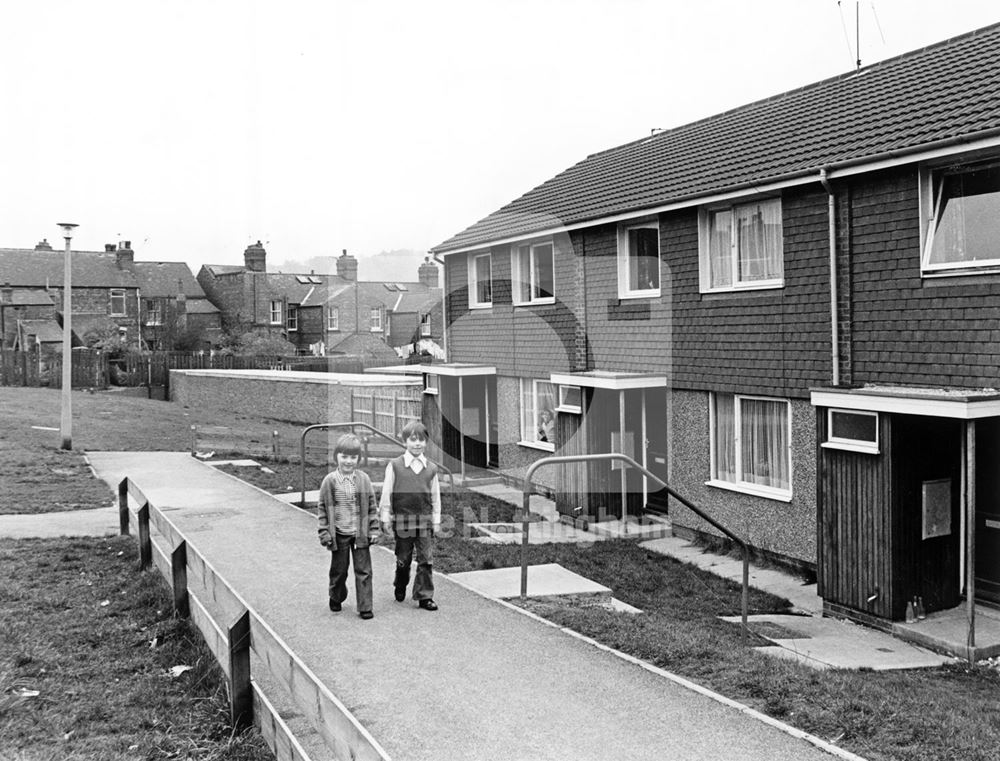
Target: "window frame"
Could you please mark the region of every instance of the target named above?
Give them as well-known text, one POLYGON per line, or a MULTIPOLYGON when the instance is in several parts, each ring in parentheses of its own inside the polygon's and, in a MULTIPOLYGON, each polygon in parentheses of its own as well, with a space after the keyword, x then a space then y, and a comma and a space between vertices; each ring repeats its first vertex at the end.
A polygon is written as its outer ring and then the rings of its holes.
POLYGON ((514 306, 525 306, 555 303, 555 246, 552 240, 527 243, 516 243, 511 245, 511 286, 512 302, 514 306), (545 247, 549 249, 551 260, 552 282, 552 296, 533 296, 534 291, 540 286, 535 280, 536 266, 536 252, 545 247), (519 286, 525 281, 521 275, 520 252, 525 249, 528 251, 528 282, 529 299, 521 299, 519 286))
POLYGON ((921 164, 918 169, 920 265, 921 275, 926 277, 947 276, 1000 272, 1000 249, 996 258, 979 260, 931 264, 930 259, 940 211, 944 178, 949 175, 967 174, 979 170, 992 168, 1000 170, 1000 160, 995 157, 991 159, 980 159, 968 158, 963 161, 953 161, 947 164, 921 164))
POLYGON ((370 330, 372 332, 383 332, 383 320, 382 307, 377 306, 375 307, 371 307, 369 312, 370 330))
POLYGON ((618 249, 617 253, 618 275, 618 295, 620 299, 647 298, 655 298, 661 296, 662 278, 662 255, 659 224, 658 219, 649 219, 641 221, 618 225, 618 249), (656 288, 631 288, 629 281, 630 267, 629 232, 640 229, 655 229, 656 237, 657 282, 656 288))
POLYGON ((469 255, 469 266, 468 277, 469 283, 468 290, 469 296, 468 300, 470 309, 483 309, 492 308, 493 303, 492 252, 469 255), (478 297, 479 285, 479 280, 476 262, 481 259, 487 259, 489 294, 489 300, 480 301, 478 297))
POLYGON ((429 337, 432 335, 431 314, 429 313, 420 316, 419 333, 420 337, 429 337))
POLYGON ((563 384, 559 384, 557 391, 557 406, 555 411, 573 414, 582 414, 582 408, 583 390, 581 386, 563 384), (575 389, 580 395, 580 404, 575 404, 567 402, 565 392, 571 389, 575 389))
POLYGON ((286 332, 298 332, 298 304, 288 304, 285 322, 286 332))
POLYGON ((109 291, 109 316, 127 316, 127 306, 126 289, 118 288, 111 288, 109 291), (116 300, 120 300, 121 304, 120 311, 116 311, 115 306, 116 300))
POLYGON ((326 323, 326 332, 340 332, 339 323, 339 307, 335 306, 327 306, 326 323))
MULTIPOLYGON (((557 399, 557 386, 547 379, 529 378, 521 377, 519 381, 519 394, 518 398, 519 412, 519 445, 544 451, 555 452, 555 442, 546 442, 530 439, 526 435, 526 410, 524 406, 525 384, 530 383, 533 408, 533 416, 537 420, 539 414, 538 403, 538 383, 546 383, 553 387, 553 400, 557 399)), ((530 428, 534 428, 536 424, 532 424, 530 428)))
POLYGON ((164 310, 162 301, 158 298, 146 298, 145 315, 146 315, 145 326, 158 327, 163 325, 163 314, 164 310))
POLYGON ((269 317, 271 325, 282 325, 284 321, 283 318, 285 310, 283 300, 277 299, 271 299, 269 307, 269 317))
POLYGON ((710 477, 706 485, 779 501, 791 502, 794 492, 794 466, 792 432, 792 412, 790 399, 758 395, 709 392, 709 423, 710 477), (784 489, 756 484, 742 480, 742 409, 740 404, 741 400, 755 400, 784 404, 786 412, 785 422, 786 438, 785 456, 788 472, 788 488, 784 489), (729 481, 718 477, 718 449, 716 417, 716 402, 720 396, 729 396, 733 398, 734 408, 734 461, 737 471, 737 480, 729 481))
POLYGON ((874 411, 837 408, 827 408, 827 432, 826 441, 821 443, 821 447, 870 454, 879 454, 881 430, 879 413, 874 411), (853 439, 833 436, 833 417, 834 413, 871 417, 875 419, 875 436, 873 441, 862 439, 853 439))
POLYGON ((424 386, 423 393, 427 394, 438 395, 440 392, 440 379, 438 375, 431 373, 424 373, 424 386))
POLYGON ((784 225, 783 200, 781 196, 769 196, 736 202, 703 206, 698 209, 699 293, 725 293, 755 290, 776 289, 784 287, 784 225), (781 233, 779 261, 781 271, 779 277, 759 280, 736 281, 739 273, 740 255, 738 244, 738 226, 735 222, 737 210, 752 205, 776 203, 781 233), (730 249, 729 264, 731 268, 731 281, 729 285, 711 286, 711 225, 713 216, 721 212, 729 212, 732 217, 730 225, 730 249))

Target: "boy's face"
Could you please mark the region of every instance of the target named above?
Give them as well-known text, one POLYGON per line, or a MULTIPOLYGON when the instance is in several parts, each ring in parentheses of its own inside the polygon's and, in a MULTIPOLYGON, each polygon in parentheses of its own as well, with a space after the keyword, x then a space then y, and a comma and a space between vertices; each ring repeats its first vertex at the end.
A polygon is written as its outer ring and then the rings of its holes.
POLYGON ((405 443, 408 452, 415 457, 422 455, 426 447, 426 439, 414 435, 407 438, 405 443))
POLYGON ((337 461, 339 470, 343 473, 347 474, 351 473, 356 469, 360 455, 354 454, 345 454, 341 452, 337 452, 337 461))

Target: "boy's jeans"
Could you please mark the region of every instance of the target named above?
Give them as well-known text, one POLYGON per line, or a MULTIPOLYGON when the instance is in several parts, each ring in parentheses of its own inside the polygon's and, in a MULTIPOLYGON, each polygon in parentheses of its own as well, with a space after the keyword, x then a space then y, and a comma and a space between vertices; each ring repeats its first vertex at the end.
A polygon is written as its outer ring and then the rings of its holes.
POLYGON ((372 611, 373 599, 372 570, 370 551, 368 547, 359 548, 355 546, 355 536, 336 533, 334 545, 331 549, 331 562, 329 574, 329 597, 334 602, 343 603, 348 595, 346 583, 350 561, 353 555, 357 609, 359 613, 372 611))
POLYGON ((433 546, 433 533, 431 528, 408 528, 401 530, 398 526, 395 531, 395 547, 396 567, 394 586, 396 590, 404 590, 409 583, 411 566, 415 546, 416 550, 417 568, 413 589, 413 600, 433 599, 434 589, 432 578, 433 546))

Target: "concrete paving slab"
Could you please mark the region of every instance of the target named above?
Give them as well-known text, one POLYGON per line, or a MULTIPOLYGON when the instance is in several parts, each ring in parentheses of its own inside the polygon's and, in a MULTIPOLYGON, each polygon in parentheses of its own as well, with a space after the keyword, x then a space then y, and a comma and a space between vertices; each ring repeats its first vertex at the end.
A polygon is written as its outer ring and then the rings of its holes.
MULTIPOLYGON (((528 566, 527 591, 529 597, 542 597, 564 595, 610 595, 611 589, 575 573, 555 563, 528 566)), ((449 574, 449 578, 456 580, 487 596, 501 599, 519 597, 520 593, 521 573, 520 567, 513 567, 449 574)))
MULTIPOLYGON (((545 521, 532 522, 529 527, 528 536, 529 544, 562 543, 590 543, 610 538, 606 536, 601 536, 589 531, 584 531, 559 522, 545 521)), ((489 523, 485 524, 469 524, 470 528, 482 535, 478 539, 484 543, 497 544, 520 544, 523 540, 522 523, 489 523)))
MULTIPOLYGON (((519 489, 500 483, 469 486, 470 490, 488 496, 501 500, 519 507, 523 506, 523 491, 519 489)), ((546 520, 557 521, 559 517, 554 501, 541 495, 533 494, 529 496, 529 511, 543 516, 546 520)))
MULTIPOLYGON (((839 619, 768 614, 749 616, 748 622, 754 630, 775 644, 778 648, 760 648, 766 652, 818 668, 890 670, 938 667, 956 660, 906 642, 880 631, 839 619), (769 634, 766 626, 754 627, 754 624, 774 624, 774 634, 769 634)), ((738 615, 722 619, 737 624, 742 620, 738 615)))
POLYGON ((602 538, 627 539, 645 538, 650 540, 665 537, 672 537, 672 528, 670 522, 666 520, 651 518, 646 522, 640 523, 633 520, 623 521, 617 520, 594 522, 590 524, 589 531, 602 538))
MULTIPOLYGON (((801 579, 779 570, 761 568, 750 564, 750 586, 790 600, 793 612, 807 613, 811 615, 823 615, 823 603, 816 591, 816 584, 807 584, 801 579)), ((742 560, 736 557, 716 555, 705 550, 680 537, 665 537, 640 543, 643 547, 691 564, 725 578, 742 583, 742 560)))

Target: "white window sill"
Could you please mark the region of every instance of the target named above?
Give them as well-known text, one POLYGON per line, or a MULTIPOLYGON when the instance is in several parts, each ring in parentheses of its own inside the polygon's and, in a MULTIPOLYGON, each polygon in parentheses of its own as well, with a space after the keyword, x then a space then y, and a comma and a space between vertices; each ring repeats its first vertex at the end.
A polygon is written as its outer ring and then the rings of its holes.
POLYGON ((699 293, 706 294, 737 293, 747 291, 774 289, 780 289, 784 287, 784 280, 778 281, 763 281, 759 283, 750 283, 720 288, 701 288, 699 293))
POLYGON ((519 441, 518 445, 523 447, 535 449, 548 452, 555 452, 554 444, 543 442, 519 441))
POLYGON ((742 483, 735 483, 713 479, 709 479, 704 485, 765 498, 783 502, 791 502, 792 498, 791 492, 787 491, 758 486, 742 483))
POLYGON ((439 393, 438 389, 425 388, 423 391, 424 394, 434 395, 438 395, 439 393))
POLYGON ((582 414, 581 408, 577 406, 566 406, 560 405, 555 408, 555 411, 564 413, 573 414, 582 414))
POLYGON ((850 442, 828 441, 820 444, 821 448, 825 448, 872 454, 879 454, 880 450, 877 444, 867 444, 860 442, 850 442))
POLYGON ((926 279, 956 277, 976 275, 993 275, 1000 274, 1000 266, 994 262, 989 264, 981 266, 965 266, 952 268, 932 269, 926 269, 921 271, 921 276, 926 279))
POLYGON ((514 302, 513 306, 517 307, 522 306, 529 306, 546 305, 555 304, 555 297, 549 297, 545 298, 542 298, 529 301, 519 302, 514 302))
POLYGON ((661 298, 661 293, 660 289, 649 289, 651 290, 619 292, 618 297, 621 300, 648 299, 661 298))
POLYGON ((493 305, 492 301, 487 303, 469 303, 469 309, 474 309, 478 310, 487 309, 492 309, 493 305))

